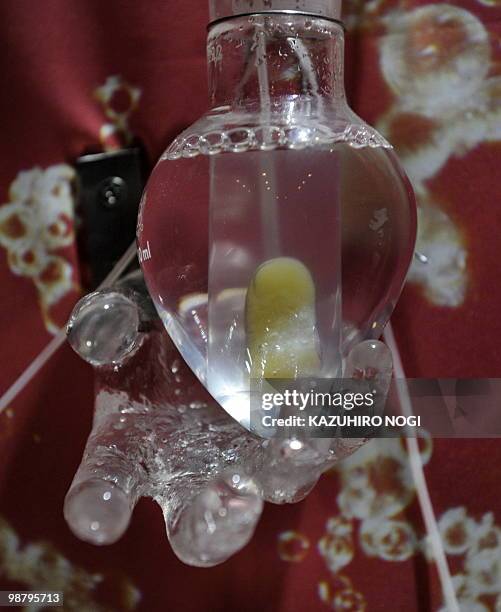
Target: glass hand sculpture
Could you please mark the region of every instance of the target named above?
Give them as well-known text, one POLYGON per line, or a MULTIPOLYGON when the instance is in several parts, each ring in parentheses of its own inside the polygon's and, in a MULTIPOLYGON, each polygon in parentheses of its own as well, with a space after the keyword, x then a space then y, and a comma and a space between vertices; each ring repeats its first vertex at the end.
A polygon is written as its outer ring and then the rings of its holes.
MULTIPOLYGON (((75 308, 68 326, 69 341, 79 355, 94 366, 97 380, 94 423, 81 463, 66 498, 64 511, 67 522, 78 537, 93 544, 111 544, 126 531, 135 504, 142 495, 154 498, 163 510, 168 540, 178 557, 192 566, 210 566, 220 563, 243 547, 251 538, 265 501, 276 503, 297 502, 305 497, 324 471, 356 450, 365 440, 265 440, 254 435, 229 416, 211 397, 186 365, 167 334, 151 303, 140 273, 134 273, 116 286, 84 297, 75 308)), ((345 377, 369 375, 381 398, 387 395, 392 369, 390 351, 378 341, 365 341, 353 348, 346 362, 345 377)))

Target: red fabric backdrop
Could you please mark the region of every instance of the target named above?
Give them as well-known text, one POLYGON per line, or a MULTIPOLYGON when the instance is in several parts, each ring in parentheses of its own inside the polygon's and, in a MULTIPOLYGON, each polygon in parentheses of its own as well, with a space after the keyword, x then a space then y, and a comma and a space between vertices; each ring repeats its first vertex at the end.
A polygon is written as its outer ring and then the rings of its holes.
MULTIPOLYGON (((79 461, 91 424, 93 395, 91 370, 65 346, 0 417, 0 587, 61 588, 75 597, 68 610, 298 611, 308 610, 438 610, 442 604, 434 564, 424 555, 424 530, 406 468, 405 452, 399 443, 373 445, 362 457, 326 476, 306 501, 292 507, 267 507, 253 542, 233 559, 215 569, 192 569, 181 564, 169 549, 159 508, 143 499, 123 540, 109 548, 94 548, 75 539, 62 518, 63 499, 79 461), (368 477, 361 492, 349 482, 357 473, 368 477), (384 511, 373 514, 372 493, 384 500, 384 511), (355 509, 357 494, 365 500, 363 510, 355 509)), ((0 199, 0 336, 2 347, 0 390, 4 391, 48 342, 79 296, 79 274, 73 232, 71 163, 85 151, 117 148, 133 137, 141 139, 153 161, 176 134, 206 110, 205 40, 208 12, 204 2, 100 0, 4 0, 0 5, 1 142, 0 199)), ((444 254, 443 284, 454 287, 444 297, 430 279, 412 276, 393 318, 408 376, 473 377, 501 376, 499 257, 501 137, 500 118, 501 5, 498 0, 464 0, 449 4, 378 0, 348 3, 347 82, 353 108, 370 123, 385 125, 417 185, 424 208, 432 213, 423 248, 452 250, 452 265, 444 254), (408 63, 408 80, 436 74, 436 87, 450 87, 450 100, 440 108, 433 107, 434 84, 419 104, 394 82, 391 63, 384 61, 383 45, 389 36, 402 37, 415 56, 395 55, 408 63), (465 93, 447 77, 471 61, 489 65, 473 91, 465 93), (416 156, 433 157, 443 146, 449 147, 441 164, 418 174, 416 156), (444 36, 436 13, 419 13, 420 8, 453 11, 444 36), (419 65, 422 50, 434 54, 434 61, 419 65), (487 91, 481 104, 475 96, 487 91)), ((443 441, 428 442, 426 472, 451 565, 465 610, 494 610, 501 585, 501 503, 497 489, 501 444, 495 440, 443 441)))

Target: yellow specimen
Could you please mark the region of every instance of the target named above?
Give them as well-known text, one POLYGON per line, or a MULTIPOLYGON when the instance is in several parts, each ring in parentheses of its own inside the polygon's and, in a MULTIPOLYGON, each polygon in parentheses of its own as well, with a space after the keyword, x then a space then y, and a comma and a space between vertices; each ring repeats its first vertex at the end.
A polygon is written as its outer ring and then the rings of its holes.
POLYGON ((305 265, 296 259, 282 257, 267 261, 258 268, 247 290, 246 303, 246 325, 248 354, 251 377, 260 379, 275 378, 288 379, 316 375, 320 365, 315 309, 315 287, 311 274, 305 265))

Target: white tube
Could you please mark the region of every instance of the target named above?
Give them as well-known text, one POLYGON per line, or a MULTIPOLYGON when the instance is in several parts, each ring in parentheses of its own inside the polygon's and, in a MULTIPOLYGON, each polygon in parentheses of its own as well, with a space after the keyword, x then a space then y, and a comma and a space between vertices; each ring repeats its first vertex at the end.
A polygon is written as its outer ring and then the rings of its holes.
MULTIPOLYGON (((416 437, 410 436, 406 440, 409 456, 409 463, 415 486, 418 499, 440 581, 445 605, 447 612, 460 612, 459 606, 441 537, 426 480, 416 437)), ((412 403, 406 381, 405 373, 395 337, 390 323, 388 323, 384 332, 384 339, 393 356, 394 374, 399 381, 396 387, 398 400, 403 414, 407 416, 413 415, 412 403)))

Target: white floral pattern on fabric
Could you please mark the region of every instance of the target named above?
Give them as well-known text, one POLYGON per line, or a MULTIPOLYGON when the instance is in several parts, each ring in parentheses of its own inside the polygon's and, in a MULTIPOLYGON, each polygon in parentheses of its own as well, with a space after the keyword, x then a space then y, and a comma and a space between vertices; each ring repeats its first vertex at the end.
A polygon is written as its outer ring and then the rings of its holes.
POLYGON ((278 539, 278 550, 280 559, 284 561, 293 562, 299 562, 303 560, 309 551, 310 546, 310 542, 308 538, 302 534, 295 531, 287 531, 279 534, 278 539))
POLYGON ((360 535, 360 540, 363 550, 368 556, 377 557, 389 561, 403 561, 411 557, 415 552, 417 548, 417 539, 413 528, 410 523, 404 521, 388 520, 367 519, 361 524, 360 535))
MULTIPOLYGON (((15 531, 5 520, 0 517, 0 571, 7 580, 24 585, 31 590, 64 591, 65 609, 100 612, 110 612, 110 605, 99 602, 99 590, 102 585, 113 588, 120 598, 121 609, 128 611, 136 608, 140 598, 140 593, 127 578, 117 578, 98 573, 89 573, 83 569, 74 565, 49 543, 41 542, 28 543, 23 545, 15 531)), ((31 606, 29 610, 36 610, 31 606)))
POLYGON ((73 194, 75 173, 69 165, 60 164, 51 166, 44 170, 37 167, 30 170, 20 172, 10 186, 9 193, 10 202, 0 206, 0 244, 7 252, 8 265, 14 274, 32 279, 38 291, 42 313, 47 330, 55 334, 60 328, 52 319, 49 308, 75 288, 73 265, 60 254, 57 250, 72 246, 75 240, 74 227, 74 198, 73 194))
POLYGON ((364 612, 367 607, 365 598, 363 594, 353 589, 351 581, 348 577, 341 574, 336 574, 332 579, 321 581, 318 586, 318 594, 321 601, 325 603, 338 612, 364 612))
POLYGON ((336 573, 341 569, 352 561, 354 553, 353 527, 350 521, 343 517, 332 517, 327 523, 326 528, 327 534, 322 537, 318 544, 318 549, 320 553, 325 560, 328 567, 332 573, 336 573))
POLYGON ((467 288, 466 262, 467 258, 467 253, 464 239, 459 230, 451 221, 446 213, 423 197, 421 201, 422 205, 418 210, 418 242, 420 254, 426 258, 426 264, 416 260, 412 262, 407 281, 418 283, 423 287, 425 295, 432 302, 438 305, 452 307, 459 306, 464 300, 467 288))
POLYGON ((482 143, 501 141, 501 77, 493 76, 489 33, 479 19, 467 10, 444 3, 437 3, 417 8, 407 13, 399 10, 390 11, 381 20, 388 30, 380 41, 380 60, 382 75, 395 96, 394 105, 379 119, 377 127, 395 147, 417 193, 420 211, 417 250, 427 256, 427 264, 414 262, 408 281, 422 285, 427 300, 440 306, 457 307, 463 303, 468 289, 467 250, 461 232, 449 217, 435 204, 429 205, 435 199, 424 183, 437 176, 452 157, 461 158, 482 143))
MULTIPOLYGON (((342 514, 330 518, 326 525, 326 534, 319 540, 318 549, 332 578, 320 582, 318 588, 319 599, 336 610, 365 610, 366 604, 363 595, 354 590, 350 577, 339 570, 346 572, 358 549, 368 556, 392 562, 402 562, 419 553, 424 554, 429 563, 433 561, 427 536, 420 540, 413 526, 402 515, 413 499, 414 487, 410 477, 405 447, 401 439, 381 439, 372 441, 336 467, 342 483, 338 501, 342 514), (357 534, 357 523, 360 527, 357 534)), ((493 514, 488 512, 478 521, 469 515, 465 506, 447 509, 439 518, 438 524, 446 554, 463 561, 463 568, 452 577, 461 612, 478 612, 501 610, 501 528, 495 524, 493 514)), ((423 465, 429 461, 432 451, 432 440, 426 432, 422 432, 420 452, 423 465)), ((438 612, 446 612, 444 607, 438 612)))
MULTIPOLYGON (((337 498, 338 504, 344 516, 363 520, 368 519, 383 519, 392 517, 399 513, 410 504, 414 496, 414 486, 405 449, 400 439, 377 439, 371 441, 350 457, 344 460, 338 468, 341 480, 341 490, 337 498)), ((428 435, 423 432, 422 461, 426 463, 431 453, 431 441, 428 435)))
MULTIPOLYGON (((396 439, 376 439, 369 442, 355 453, 340 463, 335 469, 341 480, 341 488, 337 500, 342 514, 330 518, 326 524, 326 532, 318 541, 318 550, 331 574, 331 579, 320 582, 318 590, 319 598, 335 610, 366 610, 367 604, 364 596, 354 588, 349 577, 338 572, 345 571, 354 558, 357 546, 368 556, 394 562, 404 561, 420 550, 420 543, 412 525, 401 516, 402 511, 414 500, 414 488, 403 440, 396 439)), ((423 465, 429 461, 432 451, 431 437, 423 430, 421 434, 420 454, 423 465)))
MULTIPOLYGON (((469 515, 464 507, 458 507, 447 510, 440 518, 439 526, 443 539, 446 552, 453 555, 463 555, 463 571, 453 576, 454 587, 460 603, 460 610, 471 611, 498 610, 501 602, 501 529, 495 524, 492 513, 486 513, 478 523, 469 515)), ((444 607, 438 612, 446 612, 444 607)))
POLYGON ((386 81, 405 107, 433 117, 464 106, 465 101, 473 97, 489 72, 490 58, 489 37, 483 25, 476 17, 466 10, 443 3, 437 3, 418 8, 408 13, 391 13, 384 19, 389 33, 381 39, 381 69, 386 81))
POLYGON ((105 150, 111 150, 118 149, 128 144, 132 141, 133 135, 129 127, 129 119, 132 112, 136 109, 142 94, 141 89, 133 86, 126 81, 119 75, 114 75, 108 77, 105 83, 97 88, 94 93, 96 97, 102 105, 105 115, 110 121, 102 125, 100 131, 100 140, 105 150))
POLYGON ((477 525, 473 520, 468 517, 464 506, 446 511, 442 516, 438 524, 439 529, 442 539, 445 552, 450 555, 460 555, 465 553, 472 544, 477 525))

